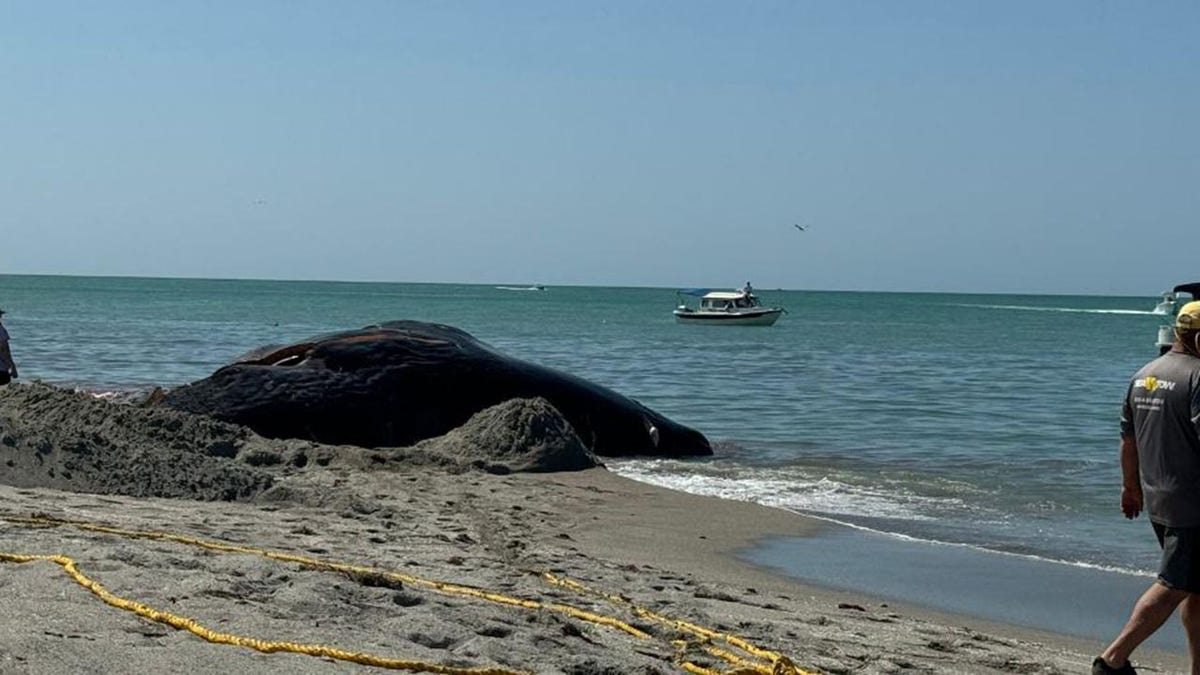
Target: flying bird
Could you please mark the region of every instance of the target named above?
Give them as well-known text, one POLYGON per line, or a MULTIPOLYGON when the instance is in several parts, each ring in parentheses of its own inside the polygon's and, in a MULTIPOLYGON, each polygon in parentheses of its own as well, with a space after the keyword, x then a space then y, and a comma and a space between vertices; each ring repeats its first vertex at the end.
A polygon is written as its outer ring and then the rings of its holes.
POLYGON ((798 224, 796 224, 793 226, 799 230, 799 231, 804 232, 808 229, 807 228, 798 224))

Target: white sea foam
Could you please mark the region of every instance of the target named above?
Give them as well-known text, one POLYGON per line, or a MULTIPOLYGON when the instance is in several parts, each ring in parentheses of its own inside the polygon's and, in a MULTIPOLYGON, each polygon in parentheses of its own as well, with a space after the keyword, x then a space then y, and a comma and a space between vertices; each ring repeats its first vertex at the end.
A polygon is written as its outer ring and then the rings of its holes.
POLYGON ((934 521, 934 511, 960 510, 966 507, 959 499, 894 493, 848 484, 825 476, 807 479, 794 473, 770 469, 741 469, 727 475, 714 473, 680 472, 672 471, 664 462, 656 460, 635 460, 611 464, 612 471, 633 479, 691 493, 741 501, 753 502, 797 512, 917 521, 934 521))
POLYGON ((141 400, 149 393, 150 389, 143 387, 133 387, 121 389, 92 389, 80 387, 74 387, 73 390, 78 393, 82 393, 99 400, 107 401, 111 403, 132 403, 141 400))
POLYGON ((609 469, 628 478, 689 493, 754 503, 795 512, 827 522, 874 534, 911 542, 960 548, 1048 563, 1135 576, 1149 576, 1151 572, 1126 567, 1002 550, 976 544, 943 541, 885 530, 853 522, 851 518, 867 518, 914 522, 933 522, 939 519, 937 515, 965 509, 968 505, 960 499, 887 492, 852 485, 824 477, 814 480, 806 480, 776 469, 751 469, 723 470, 718 467, 705 467, 712 473, 682 472, 673 460, 629 460, 610 464, 609 469))

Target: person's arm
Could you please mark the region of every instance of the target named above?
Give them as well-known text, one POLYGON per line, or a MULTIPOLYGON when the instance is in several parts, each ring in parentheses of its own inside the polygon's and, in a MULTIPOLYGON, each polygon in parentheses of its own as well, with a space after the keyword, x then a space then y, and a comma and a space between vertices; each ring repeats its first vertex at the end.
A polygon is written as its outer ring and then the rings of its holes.
POLYGON ((1123 478, 1121 496, 1121 509, 1126 518, 1136 518, 1143 509, 1143 497, 1138 460, 1138 451, 1135 438, 1131 436, 1121 436, 1120 457, 1123 478))
POLYGON ((1120 459, 1122 474, 1121 509, 1126 518, 1132 519, 1139 515, 1143 507, 1143 494, 1141 485, 1137 443, 1133 421, 1134 417, 1132 402, 1132 382, 1123 402, 1120 424, 1120 459))
POLYGON ((1190 405, 1191 421, 1195 432, 1200 439, 1200 372, 1193 373, 1191 384, 1191 398, 1190 405))

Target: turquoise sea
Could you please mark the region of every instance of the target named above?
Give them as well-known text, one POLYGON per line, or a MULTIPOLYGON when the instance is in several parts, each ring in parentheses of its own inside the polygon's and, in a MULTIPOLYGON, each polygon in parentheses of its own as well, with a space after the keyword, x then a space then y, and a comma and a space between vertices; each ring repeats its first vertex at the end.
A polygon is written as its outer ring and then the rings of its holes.
POLYGON ((1126 523, 1118 509, 1117 419, 1128 376, 1155 354, 1155 297, 1027 296, 787 291, 759 290, 766 303, 786 306, 788 313, 773 328, 676 325, 673 319, 674 289, 551 287, 543 291, 514 290, 537 280, 498 286, 467 285, 0 276, 0 302, 22 376, 100 393, 175 386, 202 377, 250 348, 393 319, 429 320, 458 326, 507 353, 595 380, 702 431, 719 447, 712 459, 677 461, 643 459, 610 463, 620 474, 688 491, 758 502, 885 533, 1084 566, 1144 573, 1157 566, 1153 538, 1145 519, 1126 523))

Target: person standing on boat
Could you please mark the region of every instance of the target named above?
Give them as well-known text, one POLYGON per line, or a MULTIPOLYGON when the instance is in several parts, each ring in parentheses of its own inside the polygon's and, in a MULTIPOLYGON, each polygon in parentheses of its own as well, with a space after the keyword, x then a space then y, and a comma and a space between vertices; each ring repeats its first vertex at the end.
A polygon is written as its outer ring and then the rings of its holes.
MULTIPOLYGON (((9 334, 1 322, 0 324, 0 385, 8 384, 11 380, 19 376, 18 372, 12 357, 9 345, 9 334)), ((5 310, 0 309, 0 319, 1 321, 5 310)))
POLYGON ((1182 306, 1175 320, 1175 341, 1170 350, 1141 368, 1132 379, 1125 398, 1121 420, 1121 463, 1123 478, 1120 505, 1126 518, 1136 518, 1144 508, 1163 552, 1158 578, 1136 603, 1131 616, 1121 633, 1093 663, 1093 675, 1137 673, 1128 660, 1133 651, 1165 622, 1178 606, 1188 639, 1192 673, 1200 673, 1200 300, 1182 306))

